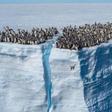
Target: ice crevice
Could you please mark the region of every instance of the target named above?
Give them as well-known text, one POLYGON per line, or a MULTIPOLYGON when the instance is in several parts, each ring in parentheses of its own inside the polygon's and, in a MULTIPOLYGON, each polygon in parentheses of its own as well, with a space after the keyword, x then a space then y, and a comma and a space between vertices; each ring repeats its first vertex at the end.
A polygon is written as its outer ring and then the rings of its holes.
POLYGON ((52 92, 51 94, 52 88, 51 73, 50 63, 49 62, 49 58, 51 53, 52 47, 53 49, 53 44, 55 44, 57 39, 59 38, 59 36, 55 36, 54 38, 48 41, 44 44, 41 46, 42 56, 43 67, 44 71, 44 76, 43 74, 45 86, 46 97, 45 101, 47 104, 47 112, 51 112, 52 110, 53 105, 52 100, 52 96, 51 98, 52 94, 51 96, 52 92))

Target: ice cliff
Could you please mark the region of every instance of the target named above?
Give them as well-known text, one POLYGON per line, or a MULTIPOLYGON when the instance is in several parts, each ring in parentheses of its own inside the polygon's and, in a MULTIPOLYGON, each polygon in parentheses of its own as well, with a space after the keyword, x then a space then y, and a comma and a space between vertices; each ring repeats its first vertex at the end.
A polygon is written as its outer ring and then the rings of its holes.
POLYGON ((111 112, 112 110, 112 46, 111 42, 109 43, 101 44, 100 46, 96 46, 96 47, 84 49, 80 51, 78 57, 79 55, 80 65, 80 74, 83 81, 84 91, 84 95, 85 101, 88 107, 89 111, 90 112, 111 112))
POLYGON ((112 56, 112 44, 111 42, 103 44, 93 47, 89 48, 85 48, 79 51, 75 51, 62 49, 58 49, 53 46, 53 42, 49 42, 40 46, 29 46, 13 44, 0 43, 0 112, 10 112, 8 111, 15 112, 111 112, 112 110, 112 96, 112 56))

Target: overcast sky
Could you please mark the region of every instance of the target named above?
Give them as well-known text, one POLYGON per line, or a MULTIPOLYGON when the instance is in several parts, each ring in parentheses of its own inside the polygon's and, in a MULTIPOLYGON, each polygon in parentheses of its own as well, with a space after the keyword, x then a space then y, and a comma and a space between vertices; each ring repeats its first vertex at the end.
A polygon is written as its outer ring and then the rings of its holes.
POLYGON ((112 0, 0 0, 0 3, 112 3, 112 0))

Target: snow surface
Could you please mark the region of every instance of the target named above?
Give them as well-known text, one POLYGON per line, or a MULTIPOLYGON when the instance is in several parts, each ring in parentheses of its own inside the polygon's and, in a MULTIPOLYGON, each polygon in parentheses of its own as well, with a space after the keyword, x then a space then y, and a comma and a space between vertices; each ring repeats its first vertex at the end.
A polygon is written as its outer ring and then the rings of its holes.
POLYGON ((112 4, 108 3, 110 4, 91 4, 86 3, 84 4, 0 4, 0 28, 1 30, 4 26, 8 26, 7 25, 12 27, 15 29, 20 28, 31 29, 31 28, 36 26, 39 27, 46 27, 51 26, 62 27, 68 25, 82 25, 86 23, 92 24, 96 21, 97 22, 102 22, 104 23, 110 21, 108 22, 112 22, 112 4))

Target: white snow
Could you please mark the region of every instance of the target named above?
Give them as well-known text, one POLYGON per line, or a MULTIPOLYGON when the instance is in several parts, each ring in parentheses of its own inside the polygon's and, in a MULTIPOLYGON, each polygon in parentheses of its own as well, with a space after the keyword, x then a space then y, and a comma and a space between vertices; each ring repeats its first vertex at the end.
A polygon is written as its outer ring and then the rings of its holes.
POLYGON ((36 26, 39 27, 44 27, 53 26, 62 27, 68 25, 81 25, 89 23, 100 22, 108 22, 108 21, 112 22, 112 4, 90 4, 84 3, 86 4, 7 4, 0 4, 0 28, 4 28, 3 27, 8 25, 14 28, 24 28, 29 29, 36 26))

